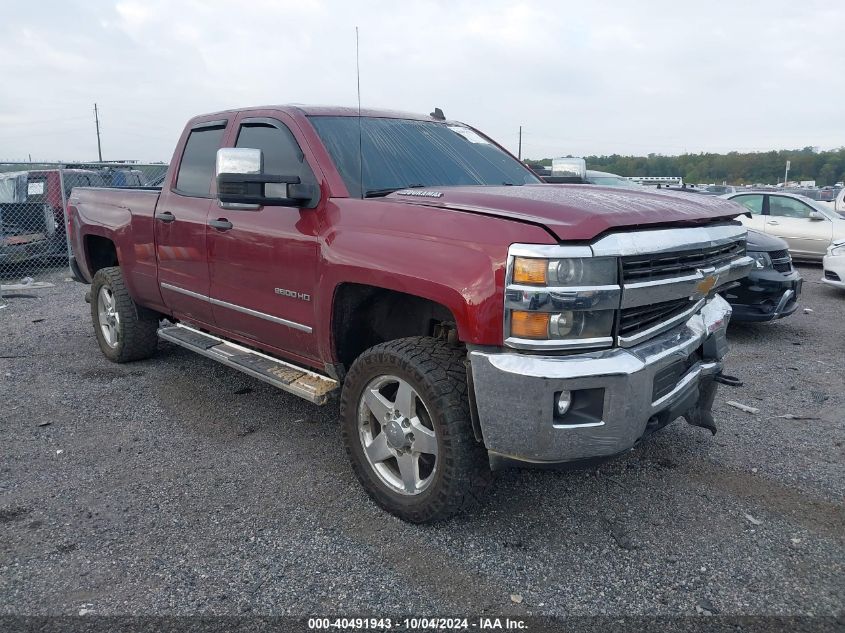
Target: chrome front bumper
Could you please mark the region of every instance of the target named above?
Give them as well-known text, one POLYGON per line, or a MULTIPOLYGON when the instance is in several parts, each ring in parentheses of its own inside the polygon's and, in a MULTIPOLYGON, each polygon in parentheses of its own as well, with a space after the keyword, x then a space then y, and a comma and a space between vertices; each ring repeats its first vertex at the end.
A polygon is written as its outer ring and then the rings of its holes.
POLYGON ((721 371, 721 361, 727 349, 726 330, 732 307, 717 294, 684 323, 637 346, 569 355, 539 355, 472 347, 469 353, 474 394, 482 436, 493 467, 511 461, 542 464, 568 462, 613 455, 630 448, 652 428, 658 428, 680 416, 698 408, 709 413, 714 387, 713 377, 721 371), (578 415, 558 416, 555 412, 556 396, 563 390, 585 395, 584 402, 592 399, 578 415), (679 366, 682 371, 674 385, 655 398, 655 378, 665 381, 679 366))

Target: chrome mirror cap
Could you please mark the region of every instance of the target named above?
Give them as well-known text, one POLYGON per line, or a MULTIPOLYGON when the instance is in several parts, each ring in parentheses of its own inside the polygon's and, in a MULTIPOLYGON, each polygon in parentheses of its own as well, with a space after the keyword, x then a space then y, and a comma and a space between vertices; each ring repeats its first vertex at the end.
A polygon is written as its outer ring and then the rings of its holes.
POLYGON ((216 175, 225 173, 230 174, 263 174, 263 154, 261 150, 249 148, 222 148, 217 151, 216 160, 216 175))

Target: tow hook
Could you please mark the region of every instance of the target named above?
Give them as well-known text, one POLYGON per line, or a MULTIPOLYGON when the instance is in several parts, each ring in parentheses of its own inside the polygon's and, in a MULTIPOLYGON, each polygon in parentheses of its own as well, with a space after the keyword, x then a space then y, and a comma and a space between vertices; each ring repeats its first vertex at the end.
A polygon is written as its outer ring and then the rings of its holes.
POLYGON ((734 387, 739 387, 743 386, 743 382, 739 378, 732 376, 724 374, 720 372, 714 376, 714 380, 719 383, 727 386, 734 387))

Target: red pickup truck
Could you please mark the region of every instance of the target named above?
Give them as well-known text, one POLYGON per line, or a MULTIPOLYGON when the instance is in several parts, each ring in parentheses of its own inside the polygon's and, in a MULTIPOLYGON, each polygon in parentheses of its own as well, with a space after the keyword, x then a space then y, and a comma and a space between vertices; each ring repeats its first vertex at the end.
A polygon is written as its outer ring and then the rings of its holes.
POLYGON ((512 465, 550 465, 615 456, 678 417, 716 432, 710 412, 717 382, 730 382, 721 372, 730 308, 716 291, 750 271, 745 229, 733 220, 743 209, 721 199, 579 185, 547 184, 491 139, 463 123, 388 111, 284 106, 225 111, 193 118, 184 129, 161 189, 73 189, 68 208, 76 277, 88 284, 94 330, 104 356, 119 363, 154 355, 158 336, 321 405, 339 397, 341 434, 357 477, 376 503, 407 521, 422 522, 446 518, 477 499, 496 469, 512 465))

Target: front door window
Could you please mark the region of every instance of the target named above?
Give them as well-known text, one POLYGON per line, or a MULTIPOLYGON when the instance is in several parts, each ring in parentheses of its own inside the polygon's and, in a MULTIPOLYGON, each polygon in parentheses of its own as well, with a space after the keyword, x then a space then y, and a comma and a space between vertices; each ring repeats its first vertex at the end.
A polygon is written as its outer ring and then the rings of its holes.
POLYGON ((772 216, 804 219, 808 219, 813 209, 805 203, 797 199, 775 195, 771 195, 769 203, 769 214, 772 216))

